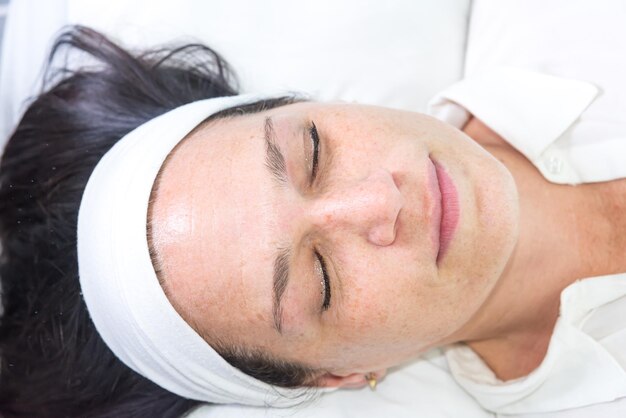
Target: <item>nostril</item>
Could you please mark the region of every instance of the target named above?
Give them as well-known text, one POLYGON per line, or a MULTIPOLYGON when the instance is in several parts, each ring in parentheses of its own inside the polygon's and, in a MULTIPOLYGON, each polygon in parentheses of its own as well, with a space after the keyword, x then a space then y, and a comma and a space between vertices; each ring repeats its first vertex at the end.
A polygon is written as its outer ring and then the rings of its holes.
POLYGON ((391 175, 391 177, 396 189, 400 190, 403 184, 404 184, 404 180, 405 176, 402 173, 398 172, 393 172, 389 174, 391 175))

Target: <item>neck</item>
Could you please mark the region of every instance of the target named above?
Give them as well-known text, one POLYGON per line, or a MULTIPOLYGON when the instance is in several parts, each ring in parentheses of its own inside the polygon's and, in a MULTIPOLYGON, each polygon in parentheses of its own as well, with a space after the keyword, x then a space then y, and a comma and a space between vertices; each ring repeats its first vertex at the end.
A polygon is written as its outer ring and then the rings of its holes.
POLYGON ((518 188, 520 207, 520 235, 513 253, 497 284, 483 307, 468 324, 459 340, 465 342, 479 354, 500 379, 506 380, 526 375, 537 367, 544 358, 558 316, 561 290, 579 279, 626 271, 626 266, 622 260, 626 260, 626 241, 617 231, 626 231, 626 221, 619 210, 608 211, 604 197, 610 196, 611 188, 605 185, 574 186, 550 184, 524 156, 505 143, 485 142, 483 146, 510 169, 518 188))

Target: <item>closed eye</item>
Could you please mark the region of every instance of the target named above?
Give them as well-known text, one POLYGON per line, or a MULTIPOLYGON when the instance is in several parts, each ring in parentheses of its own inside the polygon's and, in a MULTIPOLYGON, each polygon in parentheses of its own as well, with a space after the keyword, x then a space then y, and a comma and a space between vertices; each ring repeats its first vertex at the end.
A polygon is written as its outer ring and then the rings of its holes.
MULTIPOLYGON (((324 259, 316 250, 315 255, 317 263, 316 269, 319 277, 320 277, 320 284, 322 288, 321 293, 323 297, 322 307, 321 308, 322 312, 326 311, 330 308, 331 298, 331 289, 329 277, 324 259)), ((312 149, 312 158, 310 180, 310 184, 314 184, 318 172, 320 149, 320 140, 318 131, 315 124, 312 120, 309 129, 309 135, 311 139, 312 149)))
POLYGON ((323 295, 322 312, 327 311, 330 307, 331 299, 331 295, 330 280, 327 272, 326 265, 322 256, 317 252, 315 252, 315 255, 319 264, 318 267, 318 271, 321 278, 321 283, 322 289, 321 294, 323 295))

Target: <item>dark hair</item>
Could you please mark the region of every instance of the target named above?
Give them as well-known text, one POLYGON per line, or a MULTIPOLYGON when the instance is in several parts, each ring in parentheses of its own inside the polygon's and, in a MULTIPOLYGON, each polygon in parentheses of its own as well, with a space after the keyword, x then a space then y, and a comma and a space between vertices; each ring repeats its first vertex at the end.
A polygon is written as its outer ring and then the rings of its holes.
MULTIPOLYGON (((0 273, 4 311, 0 321, 0 417, 180 417, 201 403, 168 392, 130 369, 118 360, 101 339, 90 318, 80 292, 76 251, 76 229, 78 209, 84 187, 97 162, 120 138, 141 124, 180 105, 202 99, 236 94, 236 78, 226 62, 210 48, 199 44, 160 49, 134 56, 92 29, 76 26, 68 29, 57 39, 49 58, 45 78, 48 89, 33 100, 10 138, 0 164, 0 235, 2 246, 0 273), (79 51, 94 60, 97 65, 74 70, 67 66, 56 68, 51 64, 67 51, 79 51)), ((309 380, 312 371, 305 367, 272 360, 261 352, 222 347, 224 358, 243 371, 269 383, 284 386, 300 386, 309 380)), ((259 111, 293 102, 294 98, 286 97, 224 112, 223 117, 259 111)))

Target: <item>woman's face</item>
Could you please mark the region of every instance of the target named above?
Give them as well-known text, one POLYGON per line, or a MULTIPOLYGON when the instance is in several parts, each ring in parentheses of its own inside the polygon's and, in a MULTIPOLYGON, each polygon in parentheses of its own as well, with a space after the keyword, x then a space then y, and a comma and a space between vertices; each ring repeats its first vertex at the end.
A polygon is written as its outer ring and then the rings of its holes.
MULTIPOLYGON (((518 216, 517 191, 508 169, 458 129, 421 114, 353 104, 296 103, 264 112, 213 121, 178 146, 163 170, 152 211, 153 244, 162 263, 162 275, 169 298, 182 316, 210 341, 216 337, 236 345, 259 348, 281 359, 297 361, 341 375, 382 369, 407 361, 429 348, 458 339, 485 302, 503 270, 517 239, 518 216), (441 183, 446 183, 441 170, 447 172, 457 192, 459 213, 456 229, 444 252, 440 253, 441 183), (320 141, 316 148, 313 125, 320 141)), ((454 203, 444 195, 444 207, 454 203)))

